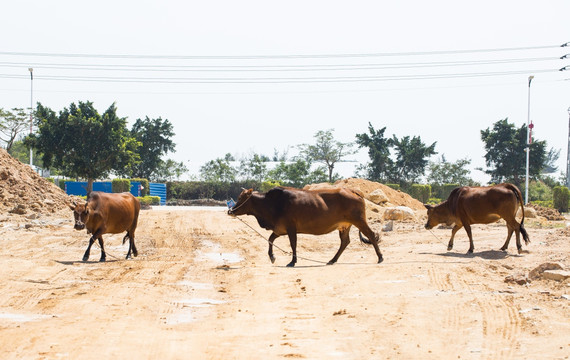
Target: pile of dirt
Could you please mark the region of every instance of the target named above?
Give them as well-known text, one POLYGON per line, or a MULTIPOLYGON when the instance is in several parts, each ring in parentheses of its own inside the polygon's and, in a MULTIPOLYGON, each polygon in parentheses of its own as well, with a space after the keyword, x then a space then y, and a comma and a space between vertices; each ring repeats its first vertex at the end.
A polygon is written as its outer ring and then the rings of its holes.
POLYGON ((546 218, 547 220, 556 221, 565 220, 564 216, 562 216, 558 210, 551 208, 544 207, 534 204, 529 204, 525 206, 535 209, 538 216, 546 218))
POLYGON ((304 189, 314 189, 332 187, 345 187, 360 192, 365 199, 371 200, 371 194, 378 190, 380 190, 385 196, 387 201, 379 203, 373 201, 382 207, 405 206, 410 208, 415 211, 420 210, 425 210, 424 205, 419 201, 411 197, 410 195, 398 190, 395 190, 383 184, 363 179, 353 178, 349 178, 347 179, 340 180, 331 185, 327 183, 314 184, 305 186, 304 189))
POLYGON ((71 199, 58 187, 36 173, 28 166, 15 159, 4 150, 0 148, 0 213, 9 213, 29 216, 36 213, 47 214, 51 214, 66 209, 71 199))

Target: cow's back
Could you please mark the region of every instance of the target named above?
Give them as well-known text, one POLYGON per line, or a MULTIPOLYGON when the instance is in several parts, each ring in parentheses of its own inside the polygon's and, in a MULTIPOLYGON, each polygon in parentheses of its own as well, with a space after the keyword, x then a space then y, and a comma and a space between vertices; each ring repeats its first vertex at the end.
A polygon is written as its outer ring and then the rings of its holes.
POLYGON ((275 214, 283 225, 294 223, 298 232, 302 233, 321 234, 325 234, 337 229, 342 226, 346 226, 356 218, 365 218, 365 209, 363 199, 353 192, 349 190, 342 188, 311 190, 304 190, 288 188, 283 188, 279 196, 279 200, 274 203, 277 205, 275 214))
POLYGON ((105 226, 105 233, 109 233, 114 234, 119 233, 136 228, 140 207, 140 203, 132 194, 127 192, 119 193, 113 193, 93 192, 90 196, 89 203, 94 202, 92 210, 98 222, 105 226))
POLYGON ((501 218, 508 218, 513 217, 516 212, 518 204, 517 198, 514 192, 509 188, 505 186, 491 186, 487 187, 465 187, 461 188, 455 201, 456 209, 455 209, 457 216, 465 222, 472 223, 489 223, 497 221, 501 218))

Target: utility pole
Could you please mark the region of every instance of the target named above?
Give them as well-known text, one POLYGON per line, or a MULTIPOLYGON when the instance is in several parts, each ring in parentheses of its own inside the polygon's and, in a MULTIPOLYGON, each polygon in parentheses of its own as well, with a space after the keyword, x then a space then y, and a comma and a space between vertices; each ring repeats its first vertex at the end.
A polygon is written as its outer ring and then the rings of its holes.
POLYGON ((569 124, 568 143, 567 164, 566 181, 566 187, 570 188, 570 106, 567 111, 568 111, 569 115, 569 124))
MULTIPOLYGON (((32 134, 33 130, 33 68, 29 68, 31 82, 30 103, 30 135, 32 134)), ((33 169, 33 151, 31 146, 30 149, 30 165, 33 169)))
POLYGON ((530 112, 530 94, 531 83, 534 76, 530 75, 528 79, 528 103, 527 126, 527 135, 526 158, 526 168, 525 191, 525 204, 528 204, 528 199, 529 177, 529 171, 530 149, 530 112))

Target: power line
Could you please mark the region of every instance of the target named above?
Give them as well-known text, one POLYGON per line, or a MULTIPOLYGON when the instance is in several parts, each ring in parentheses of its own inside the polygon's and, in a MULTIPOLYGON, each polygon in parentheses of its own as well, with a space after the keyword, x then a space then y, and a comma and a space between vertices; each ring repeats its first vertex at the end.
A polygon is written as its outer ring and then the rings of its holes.
POLYGON ((176 65, 148 65, 126 64, 81 64, 59 63, 32 63, 10 62, 0 62, 0 67, 10 67, 15 68, 32 66, 38 68, 65 70, 115 71, 164 72, 278 72, 309 71, 345 71, 368 70, 405 69, 436 67, 446 67, 505 64, 524 63, 550 61, 556 61, 561 59, 558 57, 541 57, 536 58, 495 59, 479 60, 448 61, 432 62, 398 63, 390 63, 336 64, 313 64, 291 65, 176 65))
MULTIPOLYGON (((391 81, 416 80, 429 80, 442 79, 486 77, 516 75, 532 73, 558 72, 558 69, 535 69, 533 70, 524 70, 493 72, 461 73, 410 75, 361 76, 356 76, 306 77, 239 77, 229 78, 225 77, 209 78, 205 77, 169 78, 135 77, 89 76, 60 76, 36 75, 37 79, 53 81, 113 82, 118 83, 153 83, 176 84, 252 84, 275 83, 297 83, 358 82, 391 81)), ((5 78, 22 79, 27 77, 23 75, 0 74, 0 78, 5 78)))
POLYGON ((91 54, 69 53, 20 52, 0 51, 0 55, 39 57, 82 58, 132 59, 157 59, 202 60, 207 59, 211 60, 216 59, 220 60, 257 59, 285 59, 336 58, 388 57, 389 56, 409 56, 432 55, 463 54, 504 52, 515 51, 534 50, 563 47, 569 43, 559 45, 553 45, 522 47, 483 49, 452 50, 432 51, 404 52, 368 53, 323 54, 300 54, 278 55, 178 55, 145 55, 141 54, 137 55, 129 54, 91 54))

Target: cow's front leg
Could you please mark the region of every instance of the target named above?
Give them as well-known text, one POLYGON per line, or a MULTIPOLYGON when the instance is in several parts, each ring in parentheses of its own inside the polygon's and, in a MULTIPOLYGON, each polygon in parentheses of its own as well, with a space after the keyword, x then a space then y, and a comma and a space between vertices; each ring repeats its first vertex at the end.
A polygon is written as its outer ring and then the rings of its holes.
POLYGON ((468 224, 464 224, 465 231, 466 231, 469 238, 470 246, 468 250, 468 254, 472 254, 474 251, 474 246, 472 234, 470 225, 468 224))
POLYGON ((288 234, 292 251, 292 261, 286 266, 289 267, 294 267, 297 261, 296 249, 297 243, 297 234, 295 229, 294 229, 289 230, 288 228, 288 234))
POLYGON ((449 241, 447 250, 450 251, 453 249, 454 241, 454 237, 457 232, 462 226, 462 224, 456 224, 452 230, 452 232, 451 237, 449 241))
POLYGON ((106 260, 106 254, 104 249, 104 245, 103 241, 102 236, 101 237, 100 235, 98 239, 101 250, 101 256, 99 261, 101 262, 105 262, 106 260))
POLYGON ((89 240, 89 244, 84 254, 82 261, 87 261, 89 259, 91 246, 92 246, 95 240, 95 238, 93 235, 89 240))
POLYGON ((272 264, 273 263, 275 262, 275 259, 273 251, 273 243, 276 238, 280 236, 273 233, 272 233, 269 238, 268 240, 269 244, 268 254, 272 264))

